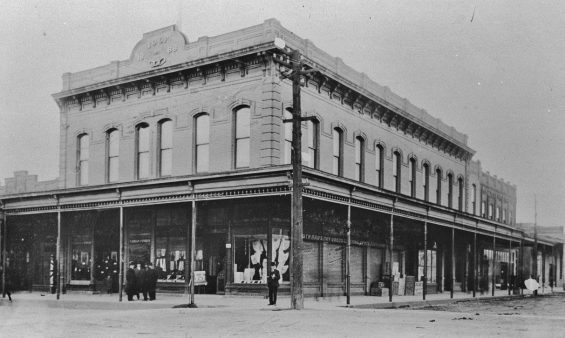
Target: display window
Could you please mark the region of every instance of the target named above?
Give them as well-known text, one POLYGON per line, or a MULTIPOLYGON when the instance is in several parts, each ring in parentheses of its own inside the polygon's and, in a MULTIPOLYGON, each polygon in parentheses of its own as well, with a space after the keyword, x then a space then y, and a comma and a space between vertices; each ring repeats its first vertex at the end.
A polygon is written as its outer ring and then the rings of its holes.
MULTIPOLYGON (((437 250, 427 250, 427 264, 426 269, 427 267, 426 275, 428 283, 435 283, 437 280, 437 250)), ((425 250, 419 250, 418 253, 418 279, 423 280, 425 264, 424 254, 425 250)))
MULTIPOLYGON (((268 271, 268 244, 266 235, 236 235, 234 246, 234 283, 266 284, 268 271)), ((271 259, 275 264, 281 275, 280 283, 289 282, 290 278, 289 264, 290 250, 290 239, 288 234, 279 229, 273 229, 271 248, 272 250, 271 259)))
POLYGON ((186 217, 183 218, 182 209, 163 209, 158 211, 157 215, 155 231, 155 257, 154 266, 158 273, 158 282, 184 282, 186 269, 189 263, 187 260, 187 234, 186 217))
POLYGON ((72 227, 71 236, 72 264, 71 265, 71 280, 76 281, 90 281, 91 276, 91 272, 92 232, 91 226, 83 224, 78 224, 72 227))

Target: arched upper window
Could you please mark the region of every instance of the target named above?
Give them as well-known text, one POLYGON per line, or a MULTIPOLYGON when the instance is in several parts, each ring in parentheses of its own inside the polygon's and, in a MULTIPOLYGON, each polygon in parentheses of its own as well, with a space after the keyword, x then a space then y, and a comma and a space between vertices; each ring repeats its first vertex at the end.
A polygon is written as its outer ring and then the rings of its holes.
POLYGON ((342 166, 343 150, 343 131, 339 128, 334 128, 332 133, 333 139, 333 160, 332 173, 335 175, 341 176, 343 175, 342 171, 343 165, 342 166))
POLYGON ((78 136, 77 142, 78 140, 77 153, 77 169, 78 185, 87 185, 89 176, 89 134, 82 134, 78 136))
POLYGON ((436 203, 439 205, 441 205, 441 193, 442 195, 441 189, 442 189, 441 185, 442 177, 442 172, 440 168, 436 169, 437 182, 436 187, 436 203))
POLYGON ((208 114, 201 114, 195 117, 195 166, 196 172, 205 172, 209 171, 210 130, 210 119, 208 114))
POLYGON ((116 129, 112 129, 106 132, 106 145, 107 161, 106 176, 107 182, 117 182, 119 179, 119 131, 116 129))
POLYGON ((355 138, 355 179, 361 182, 365 181, 364 180, 364 161, 365 157, 364 150, 364 139, 359 136, 355 138))
POLYGON ((409 174, 410 192, 410 196, 414 198, 416 197, 416 162, 415 158, 410 158, 409 163, 409 174))
POLYGON ((173 157, 172 159, 173 143, 173 122, 170 120, 164 120, 159 123, 159 172, 160 176, 168 176, 172 174, 172 165, 173 157))
POLYGON ((471 194, 471 198, 472 214, 475 215, 476 215, 477 209, 476 211, 477 203, 476 205, 477 199, 476 192, 477 194, 476 185, 474 184, 472 184, 471 194))
POLYGON ((235 159, 234 163, 236 168, 249 167, 250 163, 250 108, 245 106, 239 108, 235 113, 235 159))
POLYGON ((459 177, 458 180, 458 209, 459 211, 463 211, 463 199, 464 191, 463 178, 459 177))
POLYGON ((150 138, 149 125, 145 123, 141 123, 136 128, 136 146, 137 150, 136 163, 137 178, 140 179, 148 178, 150 174, 150 138))
POLYGON ((396 150, 393 154, 393 174, 394 188, 397 193, 401 193, 401 162, 402 164, 401 154, 397 151, 396 150))
POLYGON ((308 158, 303 162, 308 166, 317 169, 319 168, 319 156, 318 152, 319 142, 319 122, 316 120, 308 120, 307 123, 307 136, 308 154, 308 158))
MULTIPOLYGON (((290 122, 283 123, 284 133, 284 153, 283 164, 291 164, 292 156, 292 132, 293 124, 290 122)), ((284 120, 292 120, 293 116, 289 107, 284 112, 284 120)))
POLYGON ((380 188, 384 187, 383 186, 383 180, 384 154, 384 150, 383 146, 379 144, 379 145, 376 146, 375 153, 375 157, 376 179, 376 186, 380 188))
POLYGON ((448 173, 447 175, 448 185, 448 207, 451 208, 453 207, 453 175, 452 173, 448 173))
POLYGON ((423 173, 422 181, 424 193, 424 199, 425 201, 429 201, 429 185, 430 168, 428 163, 424 163, 422 166, 422 175, 423 173))

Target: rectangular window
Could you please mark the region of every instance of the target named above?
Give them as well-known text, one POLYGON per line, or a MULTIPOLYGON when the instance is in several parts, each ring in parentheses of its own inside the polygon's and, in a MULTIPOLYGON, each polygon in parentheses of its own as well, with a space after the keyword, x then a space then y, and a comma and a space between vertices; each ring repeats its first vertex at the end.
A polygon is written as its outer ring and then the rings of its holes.
POLYGON ((435 283, 437 280, 437 255, 436 250, 427 250, 427 263, 425 260, 424 254, 424 250, 418 250, 418 280, 422 282, 424 275, 424 271, 427 279, 428 283, 435 283))
POLYGON ((411 197, 416 197, 416 163, 414 159, 412 157, 409 162, 409 172, 410 177, 409 181, 411 193, 411 197))
POLYGON ((160 169, 160 176, 168 176, 172 174, 172 154, 173 148, 172 121, 168 120, 160 123, 160 169))
MULTIPOLYGON (((292 136, 293 122, 283 122, 284 134, 284 164, 291 164, 292 158, 292 136)), ((285 109, 284 114, 284 120, 290 120, 293 118, 292 113, 285 109)))
POLYGON ((78 141, 79 145, 78 146, 78 175, 79 179, 78 181, 79 185, 84 185, 88 184, 89 172, 89 134, 84 134, 78 137, 78 141))
POLYGON ((376 186, 380 188, 382 188, 383 170, 382 172, 383 164, 383 149, 381 146, 377 146, 375 150, 376 158, 375 156, 376 177, 376 186))
POLYGON ((137 144, 138 146, 138 179, 143 179, 149 177, 150 167, 150 159, 149 155, 150 143, 149 127, 146 125, 138 127, 137 133, 138 132, 137 144))
POLYGON ((422 179, 424 192, 424 199, 425 201, 429 201, 429 168, 428 164, 424 164, 423 166, 423 170, 422 171, 423 175, 422 179))
POLYGON ((493 219, 493 206, 494 205, 490 204, 488 206, 488 217, 489 219, 493 219))
POLYGON ((308 153, 307 157, 304 161, 306 165, 313 168, 318 169, 319 165, 318 164, 318 123, 315 121, 308 121, 307 126, 307 139, 308 153))
POLYGON ((210 131, 210 124, 209 115, 204 114, 197 117, 195 125, 196 141, 195 139, 196 149, 195 153, 196 171, 199 172, 205 172, 209 171, 209 153, 210 131))
POLYGON ((341 176, 342 174, 341 168, 342 168, 341 164, 342 148, 342 134, 341 130, 337 129, 333 129, 333 158, 332 173, 335 175, 341 176))
POLYGON ((236 113, 235 148, 235 168, 249 167, 250 161, 250 110, 247 106, 239 109, 236 113))
POLYGON ((472 186, 471 196, 472 200, 472 214, 475 215, 476 215, 476 186, 474 183, 472 186))
POLYGON ((111 130, 107 135, 107 145, 108 161, 107 176, 108 182, 115 182, 119 180, 119 130, 111 130))
POLYGON ((358 137, 355 140, 355 180, 361 181, 362 183, 363 179, 363 169, 364 151, 363 147, 364 143, 362 139, 358 137))
POLYGON ((401 162, 400 153, 394 151, 393 156, 393 172, 394 188, 397 193, 401 193, 401 162))

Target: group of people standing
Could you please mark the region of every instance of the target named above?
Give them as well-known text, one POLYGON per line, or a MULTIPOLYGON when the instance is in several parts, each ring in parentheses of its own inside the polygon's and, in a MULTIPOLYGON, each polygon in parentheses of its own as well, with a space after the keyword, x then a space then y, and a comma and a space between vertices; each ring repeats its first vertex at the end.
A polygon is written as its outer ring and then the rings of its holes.
POLYGON ((144 301, 150 300, 151 301, 156 299, 156 288, 158 276, 158 272, 153 267, 152 263, 142 264, 136 264, 132 262, 129 267, 126 273, 126 285, 125 290, 129 301, 133 301, 135 296, 140 300, 140 292, 143 296, 144 301))

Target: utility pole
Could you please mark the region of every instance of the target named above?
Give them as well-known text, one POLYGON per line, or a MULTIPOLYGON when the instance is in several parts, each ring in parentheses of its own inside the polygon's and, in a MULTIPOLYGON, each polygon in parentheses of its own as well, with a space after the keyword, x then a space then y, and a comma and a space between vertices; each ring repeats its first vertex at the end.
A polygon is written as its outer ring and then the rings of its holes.
POLYGON ((302 310, 304 307, 303 284, 303 219, 302 182, 302 168, 301 139, 302 135, 301 128, 301 122, 313 119, 308 117, 302 119, 301 112, 301 77, 316 71, 314 70, 302 70, 303 66, 301 53, 298 49, 290 50, 286 48, 286 43, 282 40, 277 38, 274 42, 275 46, 285 55, 289 57, 289 62, 274 59, 291 70, 291 74, 282 74, 282 78, 290 78, 292 81, 293 105, 292 110, 292 119, 286 119, 282 121, 285 123, 292 123, 292 154, 291 158, 293 175, 292 176, 292 209, 291 232, 291 308, 297 310, 302 310))

